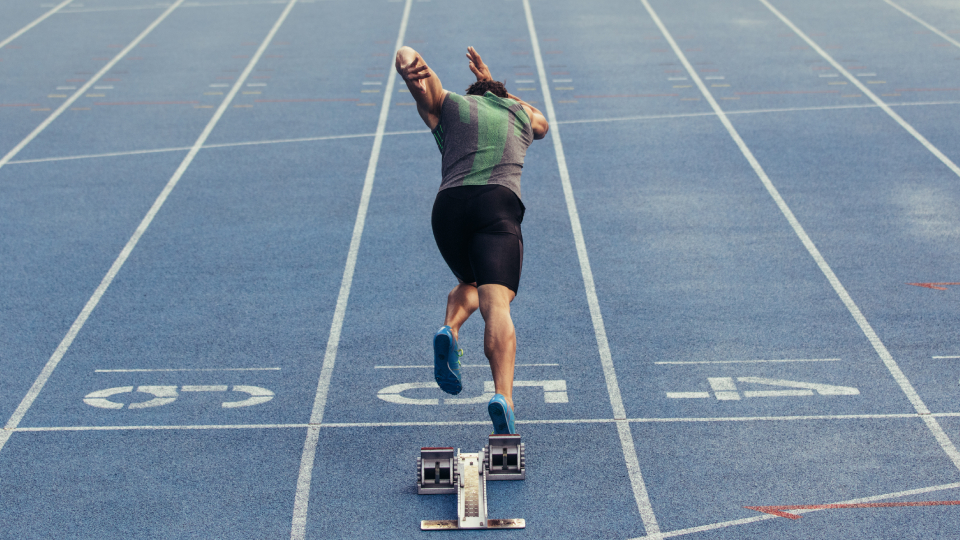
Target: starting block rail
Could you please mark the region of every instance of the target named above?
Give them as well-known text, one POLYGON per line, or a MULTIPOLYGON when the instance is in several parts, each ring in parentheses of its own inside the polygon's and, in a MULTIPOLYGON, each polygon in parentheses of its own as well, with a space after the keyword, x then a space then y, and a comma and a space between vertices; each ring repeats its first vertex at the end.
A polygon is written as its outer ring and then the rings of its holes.
POLYGON ((458 520, 421 520, 421 530, 498 529, 512 529, 525 528, 525 519, 489 519, 487 509, 487 480, 525 480, 525 454, 520 435, 490 435, 487 445, 479 453, 462 453, 452 447, 422 447, 417 462, 417 482, 418 494, 448 494, 457 493, 458 520))

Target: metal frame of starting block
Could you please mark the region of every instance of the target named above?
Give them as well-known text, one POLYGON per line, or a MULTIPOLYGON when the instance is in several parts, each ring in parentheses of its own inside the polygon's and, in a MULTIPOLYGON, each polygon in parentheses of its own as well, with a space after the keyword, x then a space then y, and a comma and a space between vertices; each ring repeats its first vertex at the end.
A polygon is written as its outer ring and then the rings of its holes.
POLYGON ((488 444, 478 453, 463 453, 451 447, 423 447, 417 461, 417 484, 418 494, 448 494, 457 493, 458 520, 421 520, 421 530, 496 529, 514 529, 525 528, 525 519, 489 519, 487 513, 487 481, 504 480, 525 480, 525 451, 520 435, 494 435, 489 436, 488 444))

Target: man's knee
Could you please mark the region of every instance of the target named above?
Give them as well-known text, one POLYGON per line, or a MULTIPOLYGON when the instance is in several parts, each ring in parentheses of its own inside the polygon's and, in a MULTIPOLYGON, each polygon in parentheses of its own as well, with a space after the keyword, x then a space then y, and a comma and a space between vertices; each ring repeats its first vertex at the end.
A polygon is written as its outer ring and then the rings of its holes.
POLYGON ((515 296, 514 292, 505 286, 498 284, 483 284, 478 289, 480 306, 482 313, 498 310, 505 310, 509 312, 510 304, 515 296))

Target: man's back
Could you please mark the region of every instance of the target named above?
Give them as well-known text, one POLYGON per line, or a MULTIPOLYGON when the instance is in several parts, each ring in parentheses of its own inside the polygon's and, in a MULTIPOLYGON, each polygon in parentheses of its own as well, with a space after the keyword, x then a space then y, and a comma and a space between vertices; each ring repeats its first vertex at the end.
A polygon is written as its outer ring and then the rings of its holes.
POLYGON ((520 177, 526 151, 534 138, 530 120, 521 103, 511 99, 499 98, 489 91, 482 96, 469 95, 464 97, 448 91, 441 108, 440 120, 433 133, 442 157, 442 180, 440 190, 461 186, 497 184, 507 187, 520 197, 520 177))

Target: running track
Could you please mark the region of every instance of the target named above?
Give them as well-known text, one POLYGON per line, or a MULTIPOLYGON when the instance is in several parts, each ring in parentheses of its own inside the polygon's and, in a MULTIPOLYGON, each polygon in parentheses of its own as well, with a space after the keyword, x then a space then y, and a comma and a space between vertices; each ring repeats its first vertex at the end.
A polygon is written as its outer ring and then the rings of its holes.
POLYGON ((886 504, 960 500, 960 344, 956 341, 960 287, 960 139, 955 130, 960 93, 960 7, 944 0, 492 0, 317 0, 77 1, 5 0, 0 8, 0 372, 0 538, 392 538, 504 536, 531 538, 954 538, 960 525, 956 506, 886 504), (488 434, 480 319, 464 326, 465 390, 457 402, 429 385, 430 344, 453 280, 434 247, 428 218, 439 177, 439 155, 391 65, 401 43, 419 49, 448 88, 461 92, 471 82, 463 54, 473 44, 501 81, 547 113, 552 131, 529 150, 523 181, 526 258, 514 315, 519 337, 517 411, 528 454, 527 481, 490 485, 490 517, 527 519, 525 531, 425 533, 418 521, 455 517, 454 496, 417 497, 413 470, 419 446, 450 445, 477 452, 488 434), (810 506, 797 521, 751 510, 747 506, 810 506))

